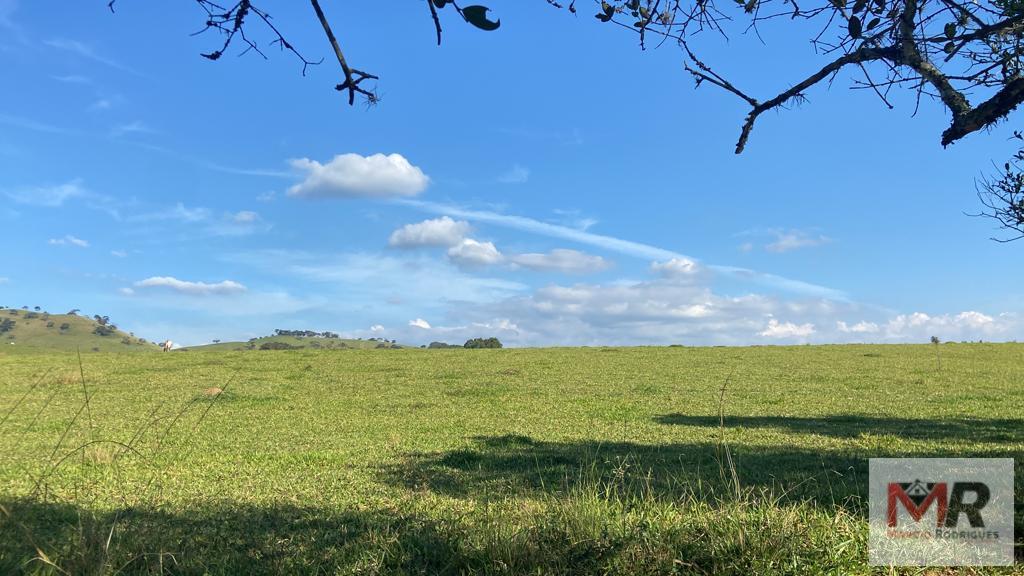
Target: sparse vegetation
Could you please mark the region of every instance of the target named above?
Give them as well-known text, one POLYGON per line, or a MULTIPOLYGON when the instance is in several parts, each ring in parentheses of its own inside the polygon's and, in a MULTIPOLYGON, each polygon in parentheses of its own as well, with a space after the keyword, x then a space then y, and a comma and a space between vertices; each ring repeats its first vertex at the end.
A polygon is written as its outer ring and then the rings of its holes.
POLYGON ((4 318, 0 322, 0 327, 7 325, 7 330, 0 329, 0 333, 4 333, 7 340, 17 340, 17 350, 25 352, 44 353, 63 350, 68 351, 80 350, 84 351, 120 352, 157 351, 157 347, 144 341, 140 341, 121 331, 107 319, 106 325, 99 325, 94 319, 78 315, 65 315, 25 312, 20 319, 4 318), (40 318, 27 318, 31 314, 40 318))
POLYGON ((289 344, 285 342, 271 341, 269 342, 264 342, 259 346, 259 350, 290 350, 299 349, 300 347, 289 344))

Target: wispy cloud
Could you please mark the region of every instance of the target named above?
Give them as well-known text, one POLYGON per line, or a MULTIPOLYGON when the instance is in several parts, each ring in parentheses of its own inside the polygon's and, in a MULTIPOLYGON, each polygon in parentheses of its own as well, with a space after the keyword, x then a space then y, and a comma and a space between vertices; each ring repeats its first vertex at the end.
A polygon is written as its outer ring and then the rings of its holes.
MULTIPOLYGON (((831 238, 815 230, 772 228, 758 228, 740 232, 737 236, 761 238, 763 243, 762 247, 765 251, 773 253, 783 253, 805 248, 820 246, 832 242, 831 238)), ((741 252, 751 252, 755 247, 754 242, 748 241, 738 246, 741 252)))
POLYGON ((518 164, 516 164, 506 172, 500 175, 497 179, 498 183, 511 184, 519 184, 526 183, 529 179, 531 173, 529 169, 518 164))
POLYGON ((118 137, 130 134, 155 134, 157 131, 150 127, 141 121, 134 121, 129 123, 119 124, 111 129, 111 136, 118 137))
POLYGON ((61 238, 52 238, 48 240, 48 245, 73 246, 83 248, 88 248, 90 245, 88 241, 76 237, 72 235, 67 235, 61 238))
POLYGON ((0 0, 0 27, 15 27, 12 18, 15 11, 17 10, 18 4, 17 0, 0 0))
MULTIPOLYGON (((395 203, 412 207, 430 213, 437 214, 509 228, 540 235, 568 240, 600 248, 621 254, 651 261, 666 261, 674 259, 699 260, 680 253, 651 245, 549 223, 525 217, 478 210, 473 210, 427 201, 407 199, 395 199, 395 203)), ((741 267, 709 264, 706 268, 730 277, 788 291, 820 297, 841 300, 848 298, 844 292, 815 284, 760 272, 741 267)))
POLYGON ((208 209, 201 207, 188 208, 183 203, 179 202, 172 207, 156 211, 133 215, 126 218, 127 221, 132 222, 176 221, 188 223, 200 222, 208 220, 212 214, 208 209))
POLYGON ((39 132, 55 134, 69 134, 69 130, 23 117, 4 114, 0 114, 0 124, 4 124, 10 126, 39 132))
POLYGON ((144 75, 130 67, 118 61, 100 54, 90 45, 80 41, 64 38, 54 38, 44 41, 44 44, 53 48, 66 51, 115 69, 130 73, 137 76, 144 77, 144 75))
POLYGON ((15 202, 21 204, 53 208, 62 206, 67 199, 83 197, 89 195, 82 187, 79 181, 75 180, 64 184, 52 186, 42 186, 22 188, 4 192, 6 196, 15 202))
POLYGON ((238 175, 261 177, 268 177, 296 179, 296 173, 285 170, 255 169, 241 168, 225 165, 179 152, 165 147, 145 142, 127 142, 134 146, 161 153, 201 167, 220 172, 238 175))
POLYGON ((69 75, 57 75, 51 76, 52 79, 59 82, 71 84, 92 85, 94 81, 90 78, 82 75, 71 74, 69 75))

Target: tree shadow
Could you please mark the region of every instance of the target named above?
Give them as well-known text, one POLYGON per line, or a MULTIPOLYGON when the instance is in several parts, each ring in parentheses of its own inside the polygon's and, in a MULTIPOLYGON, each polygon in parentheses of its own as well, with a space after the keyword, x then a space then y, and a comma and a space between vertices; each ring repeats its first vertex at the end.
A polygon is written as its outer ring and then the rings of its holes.
MULTIPOLYGON (((976 418, 921 419, 881 417, 842 414, 815 417, 755 416, 724 416, 724 428, 775 428, 797 433, 822 435, 843 438, 852 438, 867 434, 896 436, 901 438, 919 440, 968 439, 972 442, 1017 443, 1024 442, 1024 419, 988 419, 976 418)), ((721 421, 719 415, 690 415, 677 413, 656 417, 655 421, 662 424, 690 426, 719 429, 721 421)))
POLYGON ((709 497, 734 491, 733 469, 741 487, 771 492, 788 499, 817 499, 839 505, 849 498, 866 494, 867 459, 851 453, 832 453, 789 447, 732 446, 727 455, 717 443, 676 443, 651 445, 629 442, 546 442, 519 435, 475 437, 473 447, 438 453, 415 453, 406 455, 401 463, 382 469, 383 480, 414 490, 426 490, 464 498, 479 498, 491 495, 527 495, 540 492, 555 493, 565 491, 586 483, 615 484, 630 491, 642 491, 662 498, 677 498, 687 496, 709 497))
POLYGON ((457 533, 439 526, 437 521, 418 516, 376 511, 344 511, 295 506, 249 506, 227 504, 175 511, 126 509, 104 512, 88 511, 71 504, 21 500, 0 500, 0 574, 45 573, 49 567, 40 557, 40 551, 61 568, 58 572, 74 574, 292 574, 336 573, 340 567, 374 566, 397 572, 443 572, 446 567, 459 565, 457 533), (382 541, 386 550, 401 550, 401 554, 381 559, 382 541))
MULTIPOLYGON (((1024 463, 1021 445, 1003 448, 900 448, 890 449, 868 448, 817 449, 786 446, 732 445, 727 452, 718 442, 696 443, 645 444, 629 442, 546 442, 519 435, 474 437, 472 447, 444 452, 407 454, 401 463, 380 470, 383 480, 413 490, 425 490, 459 498, 481 499, 564 494, 582 486, 598 486, 629 495, 640 494, 668 500, 700 499, 709 503, 734 497, 737 489, 746 495, 783 504, 807 502, 824 509, 842 509, 863 516, 867 509, 868 458, 878 457, 1017 457, 1016 477, 1019 486, 1024 463)), ((1016 511, 1018 529, 1024 526, 1024 504, 1018 491, 1016 511)))

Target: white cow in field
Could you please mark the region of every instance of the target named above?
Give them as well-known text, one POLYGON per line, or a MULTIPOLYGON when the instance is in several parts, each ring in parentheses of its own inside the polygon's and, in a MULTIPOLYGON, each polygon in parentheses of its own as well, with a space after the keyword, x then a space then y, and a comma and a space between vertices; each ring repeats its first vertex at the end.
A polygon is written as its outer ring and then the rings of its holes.
POLYGON ((169 340, 165 340, 161 345, 162 351, 166 352, 171 350, 173 347, 173 342, 169 340))

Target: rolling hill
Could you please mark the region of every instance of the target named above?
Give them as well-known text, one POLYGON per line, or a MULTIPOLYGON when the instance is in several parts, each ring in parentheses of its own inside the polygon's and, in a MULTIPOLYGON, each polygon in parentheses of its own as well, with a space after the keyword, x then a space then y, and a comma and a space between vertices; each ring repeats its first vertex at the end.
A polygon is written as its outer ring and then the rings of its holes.
POLYGON ((1 309, 0 316, 0 350, 9 351, 29 349, 36 350, 60 350, 90 352, 148 352, 159 351, 159 347, 155 344, 119 330, 101 326, 95 319, 73 314, 50 314, 45 312, 20 309, 1 309))

